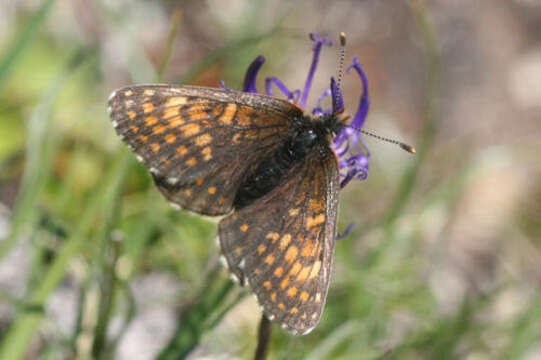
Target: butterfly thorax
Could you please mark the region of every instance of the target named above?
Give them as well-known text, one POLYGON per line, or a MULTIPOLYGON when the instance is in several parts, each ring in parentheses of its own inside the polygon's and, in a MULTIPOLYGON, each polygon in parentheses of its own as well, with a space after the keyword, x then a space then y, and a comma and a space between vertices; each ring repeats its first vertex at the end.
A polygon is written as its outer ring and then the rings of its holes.
POLYGON ((280 182, 284 174, 295 165, 303 161, 307 154, 311 151, 317 151, 318 146, 329 146, 329 143, 333 136, 341 130, 342 126, 337 117, 333 115, 326 115, 316 118, 305 116, 296 121, 290 137, 286 138, 277 151, 259 164, 254 171, 248 174, 239 189, 232 205, 237 209, 248 205, 257 199, 274 189, 280 182))

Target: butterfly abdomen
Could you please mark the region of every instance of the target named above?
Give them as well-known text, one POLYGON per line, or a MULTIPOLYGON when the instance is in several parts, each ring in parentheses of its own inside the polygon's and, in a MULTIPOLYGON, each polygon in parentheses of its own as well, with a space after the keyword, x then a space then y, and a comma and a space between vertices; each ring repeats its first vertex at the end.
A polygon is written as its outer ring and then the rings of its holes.
POLYGON ((272 190, 279 184, 283 175, 297 163, 301 162, 318 141, 319 137, 315 130, 311 128, 304 128, 297 131, 271 156, 259 164, 252 173, 250 173, 240 187, 235 198, 233 205, 236 209, 244 207, 272 190))

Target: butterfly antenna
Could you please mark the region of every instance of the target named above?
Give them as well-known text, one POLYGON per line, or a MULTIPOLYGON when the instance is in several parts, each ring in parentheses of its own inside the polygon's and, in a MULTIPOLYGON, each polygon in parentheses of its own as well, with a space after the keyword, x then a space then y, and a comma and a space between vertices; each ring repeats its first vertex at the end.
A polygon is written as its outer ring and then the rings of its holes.
POLYGON ((416 153, 416 149, 412 146, 396 140, 383 137, 375 134, 368 131, 351 126, 347 126, 350 127, 360 132, 365 135, 373 137, 381 141, 382 141, 397 145, 404 150, 410 153, 414 154, 416 153))
POLYGON ((341 48, 340 49, 339 68, 337 80, 337 89, 340 89, 342 79, 343 75, 343 69, 346 52, 346 47, 345 49, 346 41, 346 35, 344 32, 340 32, 339 39, 340 37, 340 44, 341 48))

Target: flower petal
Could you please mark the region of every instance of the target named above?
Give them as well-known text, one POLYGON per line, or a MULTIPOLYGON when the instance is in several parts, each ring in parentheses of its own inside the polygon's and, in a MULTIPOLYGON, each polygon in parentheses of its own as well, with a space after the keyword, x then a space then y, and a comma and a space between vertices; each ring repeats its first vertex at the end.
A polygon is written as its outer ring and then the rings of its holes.
POLYGON ((309 92, 311 85, 319 59, 321 48, 324 45, 328 47, 332 46, 332 40, 327 37, 322 37, 317 33, 314 32, 310 34, 310 39, 314 42, 313 49, 313 57, 311 65, 299 103, 300 107, 305 108, 309 92))
POLYGON ((232 91, 232 89, 227 87, 224 80, 220 80, 219 82, 220 86, 220 88, 228 92, 232 91))
POLYGON ((256 81, 257 75, 260 69, 265 61, 265 57, 260 55, 251 63, 247 70, 244 80, 243 91, 251 93, 258 93, 256 86, 256 81))
POLYGON ((353 228, 355 225, 354 221, 353 223, 352 221, 341 234, 339 233, 336 238, 338 240, 340 240, 348 236, 350 232, 353 228))
POLYGON ((297 94, 298 90, 292 92, 276 77, 267 77, 265 83, 266 91, 267 95, 272 96, 274 96, 274 91, 273 93, 272 87, 273 83, 284 95, 286 95, 289 101, 295 102, 295 94, 297 94))
POLYGON ((366 75, 363 70, 361 65, 358 61, 358 57, 356 55, 353 59, 353 63, 348 67, 346 71, 349 72, 353 68, 357 72, 361 79, 363 87, 363 90, 358 109, 352 121, 351 122, 351 126, 361 129, 363 125, 369 110, 369 104, 368 84, 367 80, 366 75))
POLYGON ((321 101, 326 97, 331 96, 331 91, 330 89, 326 89, 318 98, 317 100, 316 107, 313 109, 312 114, 317 117, 322 116, 326 114, 331 114, 333 110, 329 109, 322 109, 321 106, 321 101))

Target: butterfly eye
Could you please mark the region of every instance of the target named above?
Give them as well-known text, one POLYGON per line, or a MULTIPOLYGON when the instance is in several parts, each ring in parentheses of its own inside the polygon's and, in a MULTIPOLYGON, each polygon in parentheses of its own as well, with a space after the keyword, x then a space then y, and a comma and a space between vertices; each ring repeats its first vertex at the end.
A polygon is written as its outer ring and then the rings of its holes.
POLYGON ((302 142, 307 145, 310 145, 314 143, 317 138, 317 134, 312 130, 310 128, 310 130, 306 132, 301 135, 302 139, 302 142))

